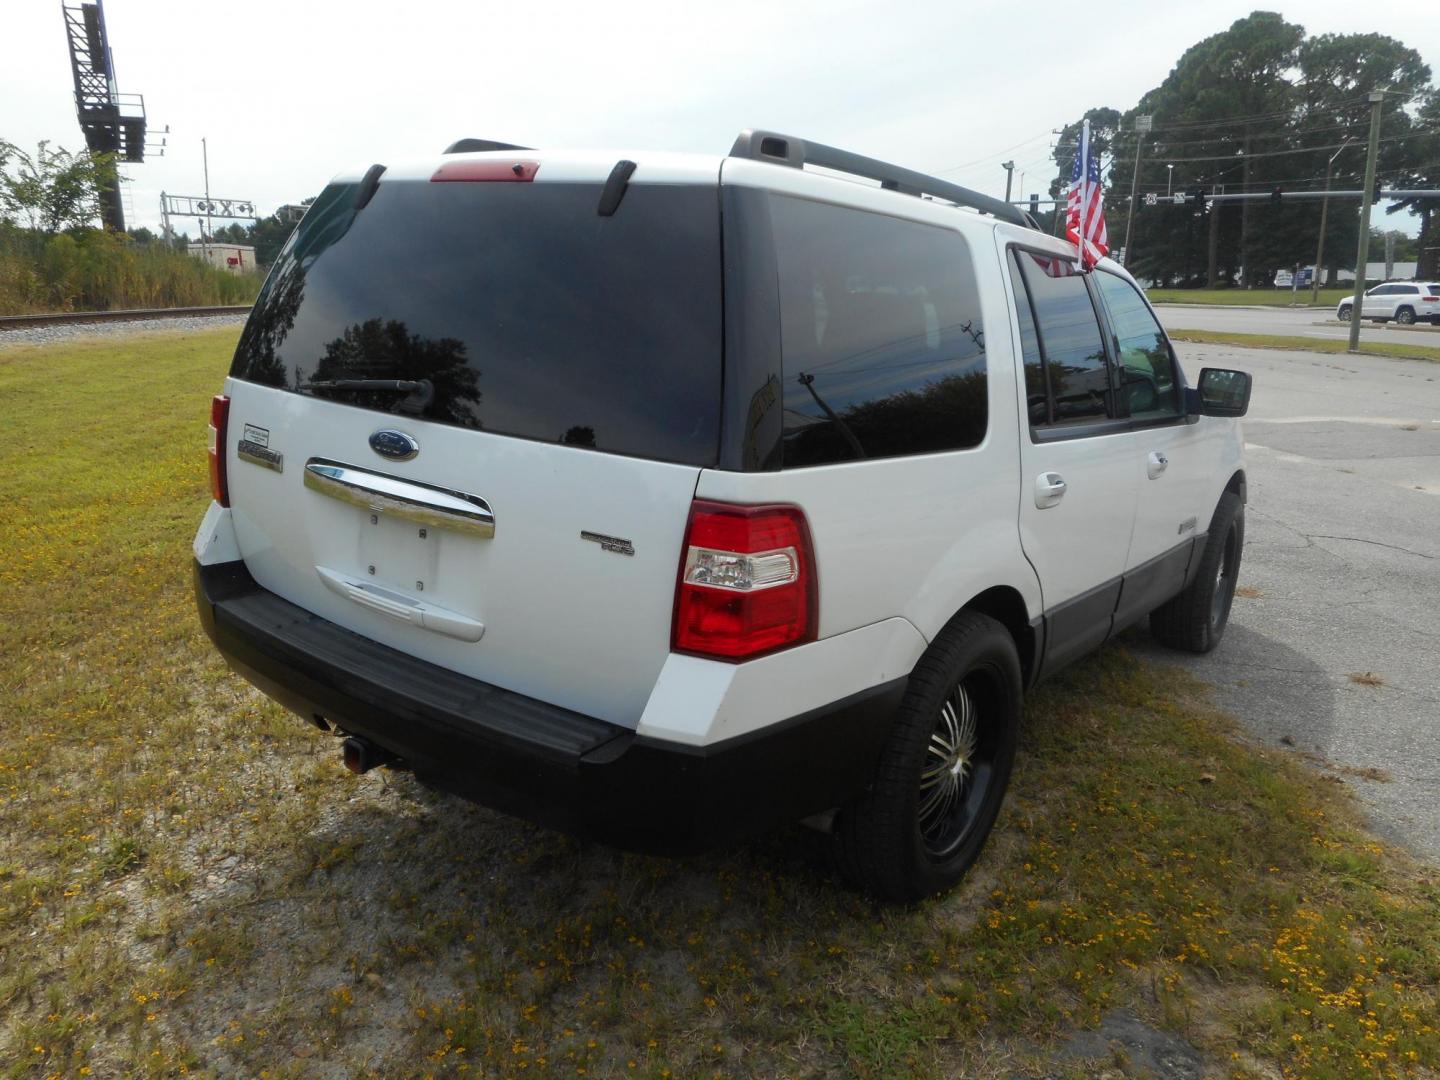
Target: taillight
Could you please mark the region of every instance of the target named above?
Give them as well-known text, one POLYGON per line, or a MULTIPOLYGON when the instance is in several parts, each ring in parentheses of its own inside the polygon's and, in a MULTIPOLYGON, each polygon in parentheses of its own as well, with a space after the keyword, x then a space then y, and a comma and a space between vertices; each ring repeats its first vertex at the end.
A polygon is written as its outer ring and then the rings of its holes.
POLYGON ((1440 301, 1440 296, 1430 295, 1422 297, 1423 302, 1435 302, 1440 301))
POLYGON ((495 159, 491 158, 451 161, 441 165, 431 177, 431 182, 533 182, 540 163, 532 160, 495 159))
POLYGON ((226 437, 230 399, 224 395, 217 395, 212 399, 210 415, 208 455, 212 497, 221 507, 229 507, 228 488, 225 459, 226 437))
POLYGON ((697 500, 692 503, 678 585, 671 645, 675 651, 728 660, 746 659, 816 638, 818 597, 813 548, 806 519, 798 507, 775 505, 745 506, 697 500))

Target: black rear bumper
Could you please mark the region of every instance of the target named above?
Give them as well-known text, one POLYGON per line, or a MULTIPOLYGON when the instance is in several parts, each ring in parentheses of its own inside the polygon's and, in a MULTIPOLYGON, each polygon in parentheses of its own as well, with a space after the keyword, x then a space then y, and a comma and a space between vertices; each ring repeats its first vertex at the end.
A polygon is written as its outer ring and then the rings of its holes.
POLYGON ((843 804, 869 785, 892 716, 906 688, 902 678, 750 734, 702 748, 637 735, 631 730, 544 703, 443 669, 332 624, 258 586, 241 561, 194 568, 197 605, 206 632, 234 670, 301 717, 321 717, 388 750, 429 781, 487 806, 626 848, 675 854, 704 850, 843 804))

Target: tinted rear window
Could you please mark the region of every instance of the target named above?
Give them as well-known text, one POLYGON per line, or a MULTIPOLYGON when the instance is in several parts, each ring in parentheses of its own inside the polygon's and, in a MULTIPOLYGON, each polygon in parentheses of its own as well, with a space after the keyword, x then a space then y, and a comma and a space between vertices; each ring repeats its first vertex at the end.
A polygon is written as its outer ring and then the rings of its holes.
POLYGON ((950 229, 776 194, 770 201, 779 284, 783 372, 783 464, 792 467, 963 449, 982 442, 987 428, 987 395, 984 332, 971 254, 962 236, 950 229))
POLYGON ((266 283, 237 351, 232 376, 381 411, 415 407, 413 395, 386 390, 317 388, 309 383, 361 379, 427 380, 434 391, 423 418, 498 433, 702 466, 716 459, 721 391, 721 266, 716 188, 632 184, 614 216, 598 216, 599 184, 384 182, 364 210, 353 210, 355 185, 331 185, 308 212, 266 283))

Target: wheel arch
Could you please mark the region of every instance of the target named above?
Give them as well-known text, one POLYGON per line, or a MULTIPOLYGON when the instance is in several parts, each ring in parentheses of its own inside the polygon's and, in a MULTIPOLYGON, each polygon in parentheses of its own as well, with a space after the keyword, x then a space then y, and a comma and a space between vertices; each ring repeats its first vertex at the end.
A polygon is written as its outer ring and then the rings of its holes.
POLYGON ((1027 687, 1035 681, 1040 651, 1038 636, 1038 620, 1033 624, 1022 594, 1018 589, 1007 585, 989 587, 970 599, 955 614, 951 620, 967 612, 975 612, 989 616, 1001 624, 1011 635, 1020 658, 1022 672, 1027 687))
POLYGON ((1246 504, 1248 500, 1248 490, 1246 474, 1244 469, 1237 469, 1226 484, 1225 492, 1234 493, 1240 498, 1242 504, 1246 504))

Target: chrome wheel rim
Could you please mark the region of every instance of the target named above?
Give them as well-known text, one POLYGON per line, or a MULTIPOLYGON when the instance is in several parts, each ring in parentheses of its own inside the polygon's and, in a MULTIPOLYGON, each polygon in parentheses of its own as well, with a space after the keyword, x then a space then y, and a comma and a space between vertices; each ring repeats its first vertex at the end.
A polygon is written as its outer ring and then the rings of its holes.
POLYGON ((965 840, 974 825, 989 786, 992 758, 983 729, 978 679, 972 675, 960 681, 943 702, 923 755, 917 799, 917 822, 923 846, 931 857, 942 858, 954 852, 965 840))

